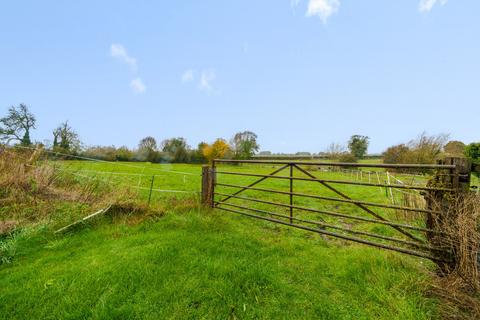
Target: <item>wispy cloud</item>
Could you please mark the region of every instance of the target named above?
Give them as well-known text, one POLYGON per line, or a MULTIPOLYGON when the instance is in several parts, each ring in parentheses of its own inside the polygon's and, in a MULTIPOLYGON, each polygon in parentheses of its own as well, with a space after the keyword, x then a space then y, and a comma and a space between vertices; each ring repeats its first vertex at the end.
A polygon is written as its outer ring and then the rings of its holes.
POLYGON ((110 50, 111 56, 131 66, 131 67, 135 72, 137 68, 137 63, 136 59, 130 56, 124 46, 120 44, 111 44, 110 50))
POLYGON ((213 94, 218 92, 217 91, 213 86, 212 83, 216 78, 216 73, 212 70, 205 70, 201 72, 200 79, 199 88, 203 91, 209 94, 213 94))
MULTIPOLYGON (((129 55, 126 49, 123 45, 117 43, 113 43, 110 47, 110 53, 113 58, 117 59, 130 66, 134 73, 137 74, 137 60, 133 57, 129 55)), ((134 93, 138 94, 142 94, 146 92, 146 86, 143 81, 139 76, 130 81, 130 87, 134 93)))
POLYGON ((418 9, 420 12, 427 12, 431 11, 434 6, 438 3, 442 6, 446 4, 448 0, 420 0, 419 4, 418 9))
POLYGON ((309 0, 306 15, 308 17, 314 16, 318 16, 325 25, 329 17, 337 12, 340 6, 340 0, 309 0))
POLYGON ((185 83, 190 82, 194 80, 194 70, 190 69, 186 70, 185 70, 182 75, 181 78, 182 83, 185 83))
MULTIPOLYGON (((318 16, 325 25, 329 17, 334 14, 337 13, 340 6, 340 0, 308 0, 307 10, 305 14, 308 17, 318 16)), ((300 4, 301 0, 290 0, 290 4, 293 10, 300 4)))
POLYGON ((134 92, 138 94, 142 94, 146 92, 146 87, 141 78, 137 77, 130 82, 130 86, 134 92))

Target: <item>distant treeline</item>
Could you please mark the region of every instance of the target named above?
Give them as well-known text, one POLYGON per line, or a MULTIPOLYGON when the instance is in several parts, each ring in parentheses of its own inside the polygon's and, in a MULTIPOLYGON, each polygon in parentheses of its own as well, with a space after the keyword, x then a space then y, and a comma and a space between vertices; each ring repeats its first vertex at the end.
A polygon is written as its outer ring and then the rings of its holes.
POLYGON ((107 161, 146 161, 160 163, 164 162, 181 163, 207 163, 217 158, 242 159, 329 159, 341 162, 352 163, 364 158, 371 159, 383 158, 385 163, 434 163, 436 159, 445 155, 467 157, 474 163, 480 166, 480 143, 471 143, 467 145, 460 141, 448 141, 449 136, 444 134, 429 136, 424 133, 407 143, 397 145, 390 147, 380 155, 367 154, 370 138, 362 135, 352 135, 346 145, 334 143, 330 144, 327 149, 316 154, 308 152, 298 152, 294 155, 288 154, 273 154, 268 151, 259 151, 260 147, 257 141, 257 135, 249 130, 236 133, 229 141, 219 138, 211 143, 201 142, 195 147, 189 146, 184 138, 178 137, 167 139, 158 144, 156 138, 149 136, 141 139, 137 148, 133 149, 124 146, 120 147, 110 146, 94 146, 86 147, 82 144, 79 136, 67 120, 52 130, 52 140, 47 140, 42 143, 31 141, 31 132, 37 128, 37 122, 36 118, 25 104, 21 104, 17 107, 11 106, 8 110, 7 115, 0 119, 0 144, 27 147, 31 147, 35 145, 43 145, 46 149, 56 153, 56 157, 70 158, 76 156, 107 161))

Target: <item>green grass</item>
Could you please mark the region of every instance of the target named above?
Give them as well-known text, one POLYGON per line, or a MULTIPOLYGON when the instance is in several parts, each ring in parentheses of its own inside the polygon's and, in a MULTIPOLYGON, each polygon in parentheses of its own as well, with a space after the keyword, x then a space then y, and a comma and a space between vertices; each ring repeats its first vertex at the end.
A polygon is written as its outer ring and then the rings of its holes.
MULTIPOLYGON (((117 188, 129 187, 128 198, 141 203, 147 203, 152 178, 155 174, 151 205, 168 213, 162 217, 129 216, 103 219, 91 226, 63 236, 54 236, 52 231, 90 213, 91 206, 65 201, 55 201, 48 219, 22 229, 12 237, 0 239, 1 258, 7 260, 0 264, 0 319, 130 319, 179 319, 253 319, 431 319, 437 316, 437 300, 425 296, 424 291, 432 265, 429 261, 341 241, 323 238, 316 234, 247 218, 223 211, 201 212, 191 209, 192 199, 199 198, 201 166, 184 164, 113 163, 82 161, 63 161, 54 164, 66 173, 65 181, 79 185, 88 180, 117 188), (168 190, 186 191, 173 194, 168 190)), ((398 232, 386 226, 361 223, 295 210, 295 216, 315 220, 323 219, 339 226, 398 236, 398 232)), ((355 199, 388 204, 390 199, 382 188, 337 185, 338 189, 355 199)), ((353 205, 298 197, 294 205, 335 211, 367 217, 367 213, 353 205)), ((326 179, 385 182, 382 170, 378 175, 320 171, 314 167, 309 167, 314 176, 326 179)), ((295 181, 293 191, 333 197, 339 196, 317 183, 295 181)), ((218 166, 218 170, 267 174, 278 167, 270 165, 218 166)), ((288 196, 247 190, 242 196, 288 204, 288 196)), ((259 178, 218 174, 218 182, 246 185, 259 178)), ((288 180, 268 179, 257 187, 288 191, 288 180)), ((376 208, 376 212, 394 220, 405 218, 393 210, 376 208)), ((286 209, 255 203, 256 208, 288 214, 286 209)), ((36 206, 19 210, 23 217, 35 216, 36 206)), ((422 225, 424 221, 413 214, 407 218, 409 223, 422 225)), ((217 191, 229 193, 238 189, 218 186, 217 191)), ((8 217, 11 207, 2 207, 0 215, 8 217)), ((232 198, 231 203, 246 205, 245 201, 232 198)), ((412 177, 397 175, 403 181, 412 177)), ((287 170, 278 175, 289 175, 287 170)))
MULTIPOLYGON (((74 172, 82 179, 95 177, 116 185, 129 185, 135 192, 136 196, 140 201, 147 202, 152 179, 155 174, 151 201, 160 203, 173 196, 180 199, 193 197, 200 192, 201 184, 201 165, 181 164, 121 163, 113 163, 82 161, 67 161, 62 163, 64 169, 74 172), (170 190, 179 190, 187 193, 178 193, 162 192, 170 190)), ((336 184, 335 188, 354 199, 382 204, 392 204, 390 194, 383 188, 336 184)), ((327 222, 342 225, 347 225, 363 231, 372 231, 390 236, 398 236, 399 232, 385 225, 355 222, 353 225, 350 220, 339 219, 324 215, 314 214, 305 211, 295 210, 295 216, 306 219, 315 220, 323 219, 327 222)), ((294 205, 332 211, 364 217, 371 218, 373 217, 355 205, 295 196, 294 205)), ((386 183, 385 171, 368 173, 324 172, 313 166, 308 166, 309 171, 318 178, 336 180, 358 181, 376 183, 386 183)), ((374 211, 394 222, 412 224, 420 227, 424 226, 424 219, 422 215, 414 212, 405 213, 390 209, 374 208, 374 211)), ((339 198, 338 194, 315 182, 294 181, 294 192, 329 197, 339 198)), ((219 165, 216 170, 233 172, 262 174, 268 174, 280 167, 277 165, 219 165)), ((252 191, 244 191, 240 196, 288 204, 288 195, 252 191)), ((216 182, 245 186, 259 179, 258 177, 253 177, 218 174, 216 182)), ((241 199, 230 199, 229 203, 245 206, 252 205, 258 209, 275 212, 284 215, 288 215, 288 208, 284 208, 265 204, 249 203, 241 199)), ((289 181, 280 179, 267 179, 256 186, 260 188, 289 191, 289 181)), ((413 180, 423 186, 426 182, 426 178, 400 174, 394 175, 409 185, 413 180)), ((226 194, 230 194, 238 190, 237 188, 218 186, 215 191, 226 194)), ((393 194, 397 204, 402 204, 402 193, 394 190, 393 194)), ((295 169, 295 177, 305 177, 307 176, 295 169)), ((288 168, 277 174, 285 176, 289 173, 288 168)), ((225 196, 216 196, 215 200, 221 200, 225 196)), ((417 236, 421 235, 417 232, 413 232, 417 236)))
POLYGON ((212 213, 189 211, 185 212, 169 212, 166 216, 133 224, 135 217, 102 221, 93 226, 69 235, 55 237, 45 231, 30 237, 21 238, 18 243, 18 257, 10 264, 0 266, 0 318, 8 319, 290 319, 430 319, 436 316, 436 301, 423 295, 422 291, 426 276, 420 260, 366 247, 327 241, 316 235, 216 211, 212 213))

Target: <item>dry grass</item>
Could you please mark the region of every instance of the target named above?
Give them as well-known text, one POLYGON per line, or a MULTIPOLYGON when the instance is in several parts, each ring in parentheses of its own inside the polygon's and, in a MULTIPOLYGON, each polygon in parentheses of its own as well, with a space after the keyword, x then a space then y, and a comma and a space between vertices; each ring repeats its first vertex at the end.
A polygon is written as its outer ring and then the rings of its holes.
POLYGON ((480 281, 478 267, 478 254, 480 247, 480 234, 478 226, 480 217, 480 198, 478 194, 471 193, 459 198, 449 199, 451 204, 448 208, 446 216, 448 218, 436 219, 435 223, 438 229, 445 233, 445 236, 434 240, 440 245, 452 248, 454 263, 444 266, 442 274, 436 275, 432 288, 433 293, 441 298, 442 302, 441 309, 443 318, 448 319, 480 319, 480 301, 479 297, 480 289, 480 281))
MULTIPOLYGON (((102 207, 115 202, 120 198, 126 197, 127 190, 115 188, 98 180, 80 180, 70 173, 66 173, 48 162, 39 160, 42 154, 42 150, 38 149, 32 152, 0 149, 0 221, 10 221, 16 225, 23 226, 42 222, 51 218, 51 213, 56 210, 56 206, 64 206, 68 202, 82 207, 87 211, 102 207)), ((79 211, 80 215, 84 213, 79 211)))
POLYGON ((101 209, 109 207, 108 215, 116 219, 126 219, 135 224, 148 218, 162 216, 167 209, 173 209, 177 212, 189 211, 198 206, 198 199, 188 199, 172 197, 160 202, 156 202, 149 206, 139 198, 137 192, 125 186, 116 185, 102 179, 84 175, 76 172, 63 170, 53 162, 46 160, 42 148, 31 151, 8 149, 0 149, 0 233, 8 233, 17 227, 31 226, 41 224, 49 224, 55 229, 62 227, 101 209))

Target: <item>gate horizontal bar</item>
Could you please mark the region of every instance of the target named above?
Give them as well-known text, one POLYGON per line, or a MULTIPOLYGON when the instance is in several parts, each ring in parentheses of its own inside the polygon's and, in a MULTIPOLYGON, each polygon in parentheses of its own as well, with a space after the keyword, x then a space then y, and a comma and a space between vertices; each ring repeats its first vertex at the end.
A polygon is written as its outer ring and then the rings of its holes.
POLYGON ((217 183, 216 186, 222 186, 236 188, 241 188, 247 190, 251 190, 282 194, 316 199, 355 204, 361 204, 369 206, 385 208, 393 209, 410 211, 426 213, 434 213, 439 214, 440 212, 436 211, 407 207, 369 202, 354 200, 343 199, 331 197, 319 196, 301 193, 292 193, 285 191, 252 187, 248 187, 236 185, 221 183, 217 183))
POLYGON ((266 177, 276 179, 307 181, 311 181, 320 182, 341 184, 354 185, 366 186, 379 187, 391 188, 406 189, 414 190, 437 191, 455 191, 454 189, 448 188, 437 188, 416 186, 398 185, 384 184, 372 183, 360 182, 356 182, 344 180, 338 180, 318 179, 297 177, 281 176, 275 176, 259 174, 249 173, 244 173, 224 171, 216 171, 217 174, 223 174, 243 176, 260 177, 266 177))
POLYGON ((215 159, 214 162, 223 163, 240 163, 263 164, 294 164, 301 165, 324 166, 332 166, 355 167, 362 167, 385 168, 399 168, 409 169, 407 168, 416 169, 454 169, 457 167, 454 165, 424 164, 370 164, 366 163, 362 164, 358 163, 327 162, 314 162, 292 161, 280 161, 258 160, 247 160, 225 159, 215 159))
MULTIPOLYGON (((441 233, 430 229, 408 225, 396 223, 388 221, 379 220, 362 217, 349 215, 331 211, 321 210, 304 207, 279 203, 263 200, 245 197, 231 195, 222 193, 214 192, 215 195, 226 196, 231 196, 231 198, 234 198, 249 201, 261 203, 283 207, 290 208, 317 213, 340 217, 349 219, 362 221, 400 227, 408 229, 438 234, 442 234, 441 233)), ((218 203, 222 204, 225 202, 220 202, 218 203)))
MULTIPOLYGON (((400 243, 418 248, 422 248, 431 251, 445 252, 444 249, 430 247, 430 246, 402 239, 391 237, 373 233, 363 231, 353 230, 330 224, 322 222, 302 219, 294 217, 292 217, 292 220, 300 222, 312 224, 323 227, 335 229, 354 234, 363 235, 376 238, 394 242, 400 243)), ((251 208, 234 204, 228 203, 222 203, 216 202, 216 205, 228 206, 241 209, 253 211, 259 213, 267 214, 286 219, 290 219, 290 216, 284 215, 263 210, 259 209, 251 208)))
POLYGON ((384 244, 377 243, 356 237, 348 236, 324 230, 319 229, 315 229, 308 227, 283 221, 276 219, 260 216, 244 212, 237 210, 220 207, 217 207, 218 209, 247 216, 280 224, 317 233, 339 238, 346 240, 368 245, 384 249, 395 251, 402 253, 425 258, 429 259, 433 261, 442 262, 451 262, 448 260, 444 259, 430 255, 425 253, 403 248, 400 248, 384 244))

